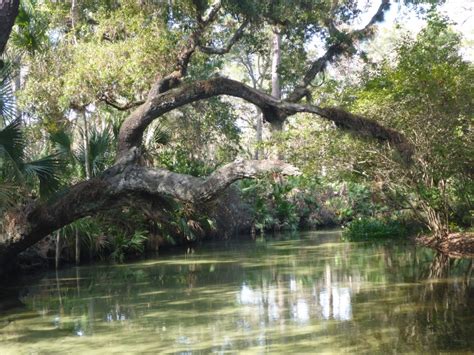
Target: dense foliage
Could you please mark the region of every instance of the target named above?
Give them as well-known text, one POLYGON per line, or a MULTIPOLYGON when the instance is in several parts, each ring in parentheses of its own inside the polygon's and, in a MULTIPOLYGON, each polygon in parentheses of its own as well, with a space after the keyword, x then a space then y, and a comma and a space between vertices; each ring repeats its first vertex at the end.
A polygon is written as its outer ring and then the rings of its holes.
POLYGON ((461 37, 451 29, 447 20, 432 12, 428 16, 427 27, 422 30, 415 39, 403 35, 394 45, 396 49, 395 62, 388 59, 365 68, 360 74, 356 85, 342 86, 332 80, 316 91, 323 93, 326 101, 335 101, 358 112, 374 117, 403 132, 417 148, 414 163, 407 168, 399 156, 388 150, 381 150, 370 143, 357 141, 347 135, 337 134, 330 125, 323 126, 310 120, 297 121, 286 133, 285 143, 291 147, 296 138, 299 149, 293 150, 289 158, 310 170, 322 171, 332 179, 358 181, 371 188, 375 200, 382 200, 390 209, 390 213, 407 212, 434 233, 442 233, 468 228, 472 225, 473 205, 472 158, 473 154, 472 109, 472 82, 474 73, 472 63, 466 62, 460 54, 461 37))
MULTIPOLYGON (((215 213, 220 207, 196 207, 170 197, 149 201, 144 196, 63 227, 59 233, 65 256, 86 247, 90 258, 108 256, 121 262, 126 254, 140 254, 146 249, 158 249, 161 245, 193 242, 212 234, 220 234, 231 218, 238 221, 240 231, 255 232, 348 225, 350 238, 359 239, 369 234, 386 237, 405 234, 405 225, 416 221, 438 236, 472 227, 474 186, 472 182, 473 151, 472 110, 474 67, 460 55, 461 35, 453 31, 448 20, 437 14, 435 6, 425 15, 426 27, 414 38, 398 27, 395 38, 390 39, 395 55, 382 61, 371 56, 370 40, 375 36, 373 25, 382 19, 388 2, 383 1, 379 12, 363 30, 349 30, 363 10, 353 1, 222 1, 219 15, 208 29, 206 19, 212 15, 212 5, 206 1, 118 1, 47 2, 24 0, 21 5, 0 76, 0 213, 7 215, 36 200, 54 201, 68 192, 73 184, 99 176, 116 162, 117 144, 123 120, 146 100, 156 80, 180 71, 183 82, 229 75, 269 94, 277 83, 281 96, 299 95, 298 88, 304 87, 303 103, 342 107, 402 133, 415 148, 411 163, 390 145, 344 133, 334 122, 316 120, 314 115, 300 113, 287 119, 281 132, 266 124, 258 136, 263 113, 234 98, 217 96, 171 110, 147 127, 143 137, 141 164, 199 177, 210 175, 215 169, 238 158, 279 156, 298 167, 303 175, 286 179, 271 173, 259 179, 235 184, 233 204, 243 215, 215 213), (197 32, 200 36, 185 65, 186 46, 196 40, 197 32), (327 51, 319 68, 314 51, 327 51), (320 69, 314 77, 304 72, 309 65, 320 69), (359 68, 345 75, 341 68, 359 68), (275 38, 281 40, 281 47, 275 48, 275 38)), ((5 218, 0 227, 3 235, 11 218, 5 218)))

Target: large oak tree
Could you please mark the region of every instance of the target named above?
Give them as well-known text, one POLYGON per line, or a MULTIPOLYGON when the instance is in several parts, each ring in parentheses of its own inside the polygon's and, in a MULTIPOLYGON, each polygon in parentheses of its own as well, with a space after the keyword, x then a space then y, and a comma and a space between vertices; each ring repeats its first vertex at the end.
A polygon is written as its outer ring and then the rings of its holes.
MULTIPOLYGON (((389 7, 389 0, 381 0, 380 5, 365 26, 359 30, 345 31, 338 29, 338 21, 352 15, 349 10, 352 2, 325 1, 275 2, 217 1, 210 4, 204 1, 184 2, 192 17, 186 19, 187 36, 181 40, 171 71, 166 75, 159 75, 152 84, 144 100, 122 104, 105 94, 99 99, 120 110, 131 111, 121 126, 118 141, 118 149, 115 164, 101 174, 70 187, 61 194, 47 201, 34 200, 6 215, 7 236, 0 245, 0 268, 10 263, 16 255, 54 231, 85 216, 90 216, 114 206, 120 206, 135 196, 150 199, 172 198, 192 204, 202 204, 213 199, 228 186, 238 179, 254 177, 265 172, 274 171, 287 175, 298 174, 297 169, 282 161, 257 160, 233 162, 218 169, 206 178, 198 178, 144 165, 142 157, 143 134, 149 125, 167 113, 192 103, 218 96, 225 95, 242 99, 258 107, 261 111, 265 120, 275 127, 281 127, 287 118, 302 111, 332 122, 338 127, 360 136, 388 143, 398 151, 406 163, 410 163, 413 149, 402 134, 373 120, 359 116, 335 107, 321 107, 311 103, 310 86, 318 74, 324 71, 328 64, 343 55, 350 55, 355 43, 370 38, 374 32, 374 27, 389 7), (198 80, 190 80, 188 73, 196 52, 210 56, 224 56, 239 42, 264 23, 272 26, 289 38, 296 33, 323 33, 328 39, 325 52, 320 56, 307 61, 303 70, 282 97, 276 97, 226 77, 216 76, 198 80), (233 26, 227 38, 217 37, 216 30, 229 15, 234 17, 233 26)), ((0 0, 0 51, 4 47, 17 13, 18 1, 0 0)), ((78 14, 71 8, 72 31, 78 14)), ((171 20, 178 26, 179 14, 171 20)), ((300 37, 311 41, 310 35, 300 37)))

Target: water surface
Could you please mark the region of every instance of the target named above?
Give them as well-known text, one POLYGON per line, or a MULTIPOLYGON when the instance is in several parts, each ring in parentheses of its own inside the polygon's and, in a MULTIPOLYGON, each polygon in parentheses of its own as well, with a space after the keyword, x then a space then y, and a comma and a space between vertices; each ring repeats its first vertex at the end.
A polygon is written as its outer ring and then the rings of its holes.
POLYGON ((387 244, 347 243, 341 241, 339 232, 310 232, 276 240, 211 244, 170 255, 122 265, 94 265, 44 274, 29 285, 9 290, 20 297, 0 300, 0 354, 59 353, 101 354, 113 352, 130 353, 196 353, 223 352, 274 353, 328 352, 387 353, 470 352, 474 351, 474 296, 472 260, 450 260, 435 254, 430 250, 409 245, 387 244))

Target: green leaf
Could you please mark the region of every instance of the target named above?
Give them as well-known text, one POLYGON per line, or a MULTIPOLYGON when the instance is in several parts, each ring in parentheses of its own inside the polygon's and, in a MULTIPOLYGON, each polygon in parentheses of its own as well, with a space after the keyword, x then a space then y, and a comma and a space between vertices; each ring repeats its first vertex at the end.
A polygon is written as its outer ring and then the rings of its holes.
POLYGON ((28 162, 23 165, 22 170, 24 171, 25 175, 31 177, 35 176, 39 179, 40 185, 40 195, 45 196, 57 190, 60 184, 60 171, 63 166, 63 161, 60 159, 58 154, 54 154, 41 158, 37 160, 28 162))

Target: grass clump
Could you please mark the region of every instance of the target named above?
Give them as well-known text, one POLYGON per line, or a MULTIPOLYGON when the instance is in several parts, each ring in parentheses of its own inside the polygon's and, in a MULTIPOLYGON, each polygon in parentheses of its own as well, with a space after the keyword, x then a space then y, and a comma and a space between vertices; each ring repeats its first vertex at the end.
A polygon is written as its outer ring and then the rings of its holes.
POLYGON ((371 218, 363 218, 352 221, 344 231, 343 236, 344 240, 353 241, 376 240, 406 237, 409 233, 408 229, 399 221, 395 220, 383 220, 371 218))

